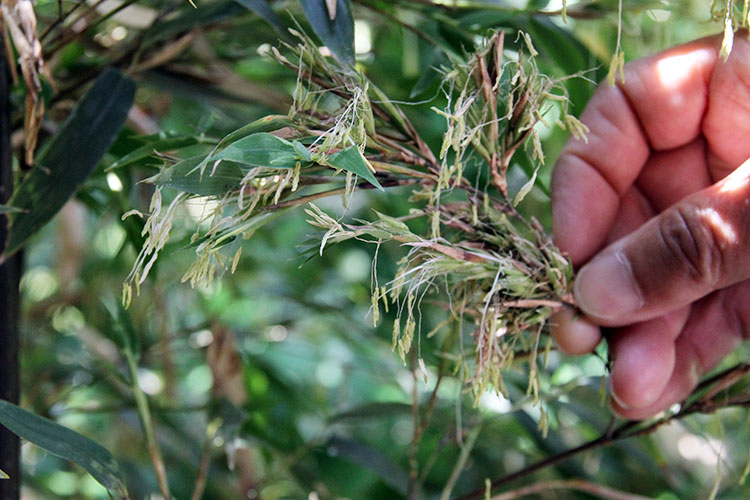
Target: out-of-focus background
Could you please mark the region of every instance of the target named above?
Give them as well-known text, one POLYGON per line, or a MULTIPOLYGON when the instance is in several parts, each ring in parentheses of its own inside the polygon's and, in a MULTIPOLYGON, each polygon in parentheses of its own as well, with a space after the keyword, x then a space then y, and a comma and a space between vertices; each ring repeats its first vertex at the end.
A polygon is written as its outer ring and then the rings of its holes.
MULTIPOLYGON (((600 436, 612 422, 602 393, 606 352, 572 359, 552 351, 542 378, 542 404, 549 419, 549 435, 540 432, 540 411, 526 395, 527 375, 522 367, 504 376, 511 399, 487 392, 476 404, 449 369, 435 395, 434 408, 417 444, 413 437, 433 392, 439 364, 454 362, 442 355, 443 335, 427 336, 446 314, 439 307, 424 304, 418 349, 427 366, 417 381, 391 347, 392 310, 373 328, 370 307, 370 284, 375 247, 354 241, 328 247, 323 254, 306 261, 301 249, 313 231, 302 211, 291 211, 246 241, 236 272, 223 275, 209 287, 192 288, 180 280, 193 259, 189 238, 208 208, 198 200, 176 217, 173 237, 126 314, 139 341, 138 383, 148 397, 174 498, 190 499, 197 477, 206 478, 204 499, 332 499, 375 500, 407 498, 411 464, 418 463, 416 499, 451 498, 485 487, 484 483, 600 436), (415 395, 419 405, 417 420, 413 415, 415 395)), ((166 138, 220 137, 258 118, 287 112, 298 75, 274 62, 267 54, 296 22, 312 33, 297 1, 198 0, 195 7, 183 0, 90 0, 83 2, 40 0, 35 5, 43 49, 58 88, 43 87, 48 110, 39 143, 55 133, 83 87, 108 63, 132 70, 138 91, 128 120, 102 162, 73 199, 27 246, 22 281, 22 402, 25 407, 92 438, 114 454, 134 498, 156 498, 157 484, 127 379, 125 361, 113 339, 122 325, 110 315, 142 241, 138 219, 120 217, 133 207, 147 212, 152 188, 138 182, 155 173, 162 160, 152 154, 107 173, 106 168, 136 148, 152 143, 158 151, 166 138), (258 15, 260 3, 273 9, 272 23, 258 15)), ((622 48, 628 60, 710 33, 722 32, 724 23, 710 20, 713 5, 709 1, 621 0, 567 2, 567 19, 563 23, 560 1, 353 0, 357 65, 393 100, 402 101, 409 118, 437 151, 446 120, 429 109, 444 103, 437 67, 448 63, 445 51, 468 52, 492 29, 528 31, 539 53, 539 69, 553 77, 579 75, 565 82, 577 115, 607 70, 621 29, 622 48)), ((504 487, 575 478, 660 500, 750 497, 750 485, 744 484, 749 457, 748 413, 743 409, 726 409, 712 415, 697 415, 663 426, 654 433, 583 453, 504 487)), ((81 468, 27 443, 23 445, 24 499, 107 499, 107 491, 81 468)), ((368 218, 374 210, 395 215, 408 212, 407 189, 389 189, 386 193, 356 192, 347 215, 368 218)), ((556 106, 553 102, 541 131, 547 161, 539 177, 543 186, 568 133, 554 126, 556 106)), ((405 250, 395 243, 380 246, 376 273, 387 281, 405 250)), ((539 188, 525 200, 521 210, 549 224, 549 201, 539 188)), ((528 498, 599 498, 565 490, 550 490, 528 498)), ((20 82, 13 97, 17 130, 24 96, 20 82)), ((341 213, 340 197, 319 203, 328 212, 341 213)), ((526 181, 522 169, 513 168, 510 179, 517 186, 526 181)), ((744 346, 723 367, 749 357, 744 346)))

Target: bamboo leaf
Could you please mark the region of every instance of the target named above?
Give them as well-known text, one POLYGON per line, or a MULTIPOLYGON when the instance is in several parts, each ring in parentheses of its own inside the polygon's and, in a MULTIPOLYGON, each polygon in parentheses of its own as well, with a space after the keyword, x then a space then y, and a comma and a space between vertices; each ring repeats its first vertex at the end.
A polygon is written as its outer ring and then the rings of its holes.
POLYGON ((122 494, 126 492, 123 479, 116 462, 108 450, 92 440, 78 433, 8 402, 0 400, 0 423, 13 433, 26 440, 61 458, 72 461, 87 470, 96 481, 109 490, 122 494))
POLYGON ((243 138, 229 145, 222 151, 209 159, 209 162, 221 159, 258 167, 289 168, 294 168, 299 160, 297 152, 292 143, 269 133, 256 133, 243 138))
POLYGON ((11 206, 4 205, 0 205, 0 213, 17 213, 22 211, 21 209, 11 206))
POLYGON ((266 0, 234 0, 239 4, 255 13, 264 20, 278 32, 282 36, 287 37, 287 32, 283 23, 276 13, 275 13, 266 0))
POLYGON ((221 161, 214 170, 209 166, 202 174, 199 168, 205 157, 201 155, 183 160, 155 175, 148 180, 155 184, 167 186, 185 192, 203 196, 222 195, 231 190, 238 188, 245 174, 239 165, 233 162, 221 161))
POLYGON ((133 82, 118 70, 109 69, 102 73, 74 109, 67 121, 41 154, 35 168, 27 175, 14 193, 9 204, 23 211, 11 215, 10 230, 6 249, 0 260, 17 251, 25 242, 51 219, 86 179, 109 148, 126 118, 134 97, 135 88, 133 82))
POLYGON ((338 456, 346 460, 361 466, 377 475, 384 483, 403 495, 405 495, 407 490, 408 480, 407 474, 387 456, 380 451, 372 447, 350 440, 337 437, 332 437, 327 443, 327 450, 330 455, 338 456))
POLYGON ((10 479, 10 476, 2 470, 0 468, 0 479, 10 479))
POLYGON ((354 39, 354 22, 348 0, 337 0, 336 7, 329 10, 326 0, 300 0, 306 17, 308 21, 319 38, 342 63, 352 66, 355 64, 354 39), (335 12, 335 16, 330 15, 335 12))
POLYGON ((162 44, 166 41, 171 40, 186 32, 205 26, 236 18, 245 12, 242 6, 235 2, 216 2, 218 3, 201 5, 200 10, 188 6, 175 16, 154 24, 144 36, 143 44, 144 48, 154 45, 162 44))
MULTIPOLYGON (((542 56, 555 64, 567 75, 573 75, 585 72, 587 77, 595 81, 599 81, 605 77, 607 73, 606 64, 602 64, 574 35, 570 30, 566 30, 556 25, 549 20, 531 16, 526 22, 520 21, 518 27, 528 32, 542 56), (588 72, 589 68, 596 68, 600 69, 588 72)), ((575 108, 576 115, 580 115, 585 104, 592 95, 596 87, 584 78, 570 78, 566 82, 571 101, 575 108)))
POLYGON ((110 171, 128 166, 150 157, 156 151, 165 151, 176 150, 197 144, 198 140, 194 137, 171 137, 154 140, 134 150, 120 158, 107 168, 107 171, 110 171))
POLYGON ((405 403, 391 402, 377 402, 373 403, 368 403, 337 414, 332 416, 328 420, 329 423, 336 423, 351 420, 383 418, 388 418, 400 415, 409 414, 411 410, 411 405, 405 403))
POLYGON ((356 147, 353 146, 327 157, 328 164, 336 168, 351 172, 361 177, 379 189, 383 191, 382 185, 378 182, 370 168, 367 161, 356 147))
POLYGON ((131 318, 127 310, 119 300, 106 300, 102 303, 109 317, 108 328, 102 329, 102 332, 122 350, 128 350, 137 356, 141 351, 141 344, 139 336, 133 325, 131 318))
POLYGON ((252 134, 264 132, 271 132, 290 125, 292 123, 287 116, 281 115, 270 115, 252 122, 232 132, 224 137, 217 146, 217 148, 222 148, 252 134))

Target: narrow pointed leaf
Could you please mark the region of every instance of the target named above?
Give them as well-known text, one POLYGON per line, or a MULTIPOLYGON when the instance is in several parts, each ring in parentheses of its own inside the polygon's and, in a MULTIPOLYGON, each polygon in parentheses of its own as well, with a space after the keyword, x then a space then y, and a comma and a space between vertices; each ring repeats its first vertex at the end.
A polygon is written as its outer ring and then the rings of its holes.
POLYGON ((354 41, 354 23, 350 7, 349 0, 337 0, 335 9, 329 9, 326 0, 300 0, 306 17, 308 21, 319 38, 342 63, 353 66, 355 62, 354 41), (331 12, 335 12, 335 17, 331 19, 331 12))
POLYGON ((110 171, 128 166, 143 160, 153 155, 155 151, 161 152, 177 150, 189 146, 197 144, 198 140, 194 137, 171 137, 167 138, 154 140, 134 150, 120 158, 107 168, 107 171, 110 171))
POLYGON ((336 18, 337 10, 337 0, 326 0, 326 4, 329 14, 329 19, 333 20, 336 18))
POLYGON ((129 313, 120 300, 105 300, 103 303, 104 308, 109 317, 108 328, 102 329, 102 333, 112 340, 121 350, 127 350, 137 356, 141 351, 141 345, 140 338, 133 324, 129 313))
POLYGON ((370 471, 376 475, 386 484, 401 494, 406 494, 408 487, 408 477, 401 467, 396 464, 386 455, 380 451, 374 448, 352 440, 336 437, 332 437, 327 443, 326 447, 329 454, 340 457, 346 460, 356 464, 370 471))
POLYGON ((382 186, 377 180, 367 164, 365 159, 357 148, 353 146, 330 156, 327 160, 329 165, 339 169, 351 172, 361 177, 379 189, 383 190, 382 186))
POLYGON ((215 160, 222 159, 259 167, 288 168, 294 168, 299 160, 295 146, 290 142, 268 133, 256 133, 243 138, 229 145, 222 151, 209 159, 209 163, 215 160))
MULTIPOLYGON (((249 238, 260 228, 276 219, 292 209, 289 207, 280 209, 258 213, 239 226, 228 228, 216 235, 214 239, 219 242, 217 248, 226 246, 234 242, 239 238, 249 238)), ((204 237, 195 240, 184 248, 196 248, 208 238, 204 237)))
POLYGON ((239 140, 250 135, 263 132, 271 132, 290 125, 292 123, 286 115, 270 115, 252 122, 230 133, 221 140, 216 148, 222 148, 239 140))
MULTIPOLYGON (((411 405, 405 403, 393 402, 376 402, 365 404, 345 411, 332 416, 328 420, 329 423, 336 423, 350 421, 364 420, 382 418, 391 418, 397 416, 410 414, 411 409, 411 405)), ((319 245, 319 243, 315 247, 316 251, 319 245)))
POLYGON ((282 37, 287 37, 287 32, 284 24, 270 6, 267 0, 234 0, 239 4, 255 13, 264 20, 278 32, 282 37))
POLYGON ((239 165, 233 162, 221 161, 214 170, 210 162, 202 174, 199 168, 205 157, 197 156, 183 160, 164 170, 148 180, 159 185, 163 185, 186 192, 203 196, 222 195, 231 190, 238 188, 245 174, 239 165))
POLYGON ((26 440, 61 458, 72 461, 85 469, 103 486, 109 490, 120 493, 125 492, 124 482, 116 462, 108 450, 92 440, 78 433, 8 402, 0 400, 0 423, 13 433, 26 440))
POLYGON ((14 213, 21 212, 22 210, 18 208, 10 206, 4 205, 0 205, 0 213, 14 213))
POLYGON ((124 123, 133 100, 135 88, 133 82, 117 70, 109 69, 103 72, 77 105, 66 122, 40 155, 34 169, 27 175, 14 193, 9 203, 23 212, 11 214, 10 232, 4 257, 18 250, 27 240, 50 220, 76 191, 89 175, 109 148, 124 123))
POLYGON ((2 470, 0 468, 0 479, 10 479, 10 476, 2 470))

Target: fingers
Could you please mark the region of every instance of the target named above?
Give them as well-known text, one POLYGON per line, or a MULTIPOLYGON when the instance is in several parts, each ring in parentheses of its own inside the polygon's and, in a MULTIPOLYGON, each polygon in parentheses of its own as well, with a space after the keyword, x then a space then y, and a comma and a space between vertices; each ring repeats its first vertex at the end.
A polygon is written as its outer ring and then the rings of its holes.
POLYGON ((715 180, 721 179, 750 156, 750 143, 747 139, 750 127, 747 117, 750 112, 750 43, 746 34, 735 38, 734 47, 726 62, 718 63, 711 79, 709 91, 709 101, 702 127, 703 134, 706 138, 710 149, 714 157, 712 163, 712 173, 715 180))
POLYGON ((575 266, 584 262, 600 249, 618 211, 620 197, 636 179, 649 154, 649 147, 641 132, 638 120, 619 87, 601 86, 582 115, 582 120, 590 129, 586 143, 580 140, 574 140, 568 143, 559 158, 552 177, 552 199, 553 231, 556 243, 564 251, 568 252, 575 266))
POLYGON ((620 329, 608 339, 611 355, 614 361, 611 373, 611 387, 613 399, 622 407, 635 408, 645 408, 655 403, 664 390, 675 368, 675 340, 683 329, 688 318, 690 309, 687 307, 655 319, 620 329))
POLYGON ((550 331, 558 346, 561 351, 567 354, 574 355, 580 355, 592 352, 599 343, 601 339, 601 334, 599 326, 592 323, 571 309, 564 309, 553 316, 550 320, 550 331))
POLYGON ((609 233, 619 206, 620 196, 628 190, 642 170, 652 148, 658 150, 678 147, 694 141, 701 133, 701 121, 707 107, 710 76, 716 62, 719 40, 714 37, 697 41, 627 65, 625 82, 614 87, 604 84, 598 89, 580 119, 591 129, 587 143, 582 140, 571 140, 561 154, 553 175, 552 201, 553 209, 553 230, 557 244, 570 255, 575 265, 584 262, 600 249, 609 233))
POLYGON ((750 203, 750 161, 717 184, 692 195, 669 208, 634 232, 610 245, 579 271, 575 286, 576 299, 580 308, 597 323, 609 326, 621 326, 654 318, 683 307, 712 292, 750 278, 750 203))
POLYGON ((692 306, 685 328, 670 348, 664 346, 663 338, 668 338, 673 332, 672 326, 667 325, 661 339, 654 341, 654 332, 649 329, 620 334, 613 342, 614 365, 612 371, 613 392, 616 396, 612 404, 614 410, 627 419, 643 419, 665 410, 689 396, 703 375, 734 349, 741 338, 746 338, 750 332, 750 310, 746 306, 750 296, 750 282, 745 282, 713 294, 692 306), (648 379, 656 386, 664 388, 656 398, 638 396, 638 390, 648 390, 652 395, 655 390, 648 388, 648 379), (649 345, 663 354, 663 359, 652 358, 642 362, 636 361, 638 356, 649 356, 649 345), (671 374, 665 367, 673 363, 671 374), (645 376, 643 370, 649 370, 645 376))
POLYGON ((660 212, 675 204, 684 198, 696 192, 708 187, 715 182, 709 174, 709 168, 707 164, 705 141, 700 138, 682 147, 667 151, 652 153, 637 181, 637 185, 656 212, 660 212))

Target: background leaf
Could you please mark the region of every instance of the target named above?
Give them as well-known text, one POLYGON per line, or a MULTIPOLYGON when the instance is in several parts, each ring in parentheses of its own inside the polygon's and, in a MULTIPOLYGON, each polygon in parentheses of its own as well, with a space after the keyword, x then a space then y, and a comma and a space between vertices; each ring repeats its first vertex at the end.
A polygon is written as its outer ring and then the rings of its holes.
POLYGON ((395 402, 372 402, 335 414, 328 419, 328 423, 334 423, 352 420, 365 420, 381 418, 389 418, 395 415, 408 415, 412 408, 410 404, 395 402))
POLYGON ((306 17, 315 32, 321 40, 341 62, 353 66, 355 62, 354 41, 354 22, 348 0, 337 0, 336 17, 331 21, 325 0, 300 0, 306 17))
POLYGON ((406 493, 408 481, 407 473, 387 456, 375 448, 351 440, 338 437, 332 437, 327 443, 327 447, 329 454, 335 455, 357 464, 375 473, 383 482, 391 487, 402 495, 406 493))
POLYGON ((276 13, 272 9, 266 0, 234 0, 239 4, 252 11, 267 22, 284 38, 289 38, 285 27, 283 23, 276 13))
POLYGON ((150 179, 153 183, 166 186, 190 193, 204 196, 213 195, 221 195, 232 189, 238 187, 245 174, 238 164, 227 161, 221 161, 214 170, 210 164, 202 174, 199 168, 205 157, 201 155, 183 160, 168 168, 150 179))
POLYGON ((118 70, 108 69, 103 72, 77 105, 62 128, 40 155, 36 166, 25 178, 13 195, 9 203, 23 212, 11 216, 10 231, 4 257, 17 251, 26 241, 52 218, 86 179, 113 142, 126 117, 134 98, 135 84, 118 70))
POLYGON ((108 167, 108 171, 128 166, 150 157, 155 151, 164 152, 181 149, 198 143, 197 139, 193 137, 174 137, 162 138, 156 137, 155 139, 123 156, 108 167))
POLYGON ((0 400, 0 423, 13 433, 55 455, 74 462, 86 469, 99 483, 109 490, 121 493, 125 492, 125 487, 116 462, 108 450, 90 439, 78 433, 8 402, 0 400))

